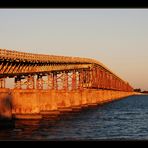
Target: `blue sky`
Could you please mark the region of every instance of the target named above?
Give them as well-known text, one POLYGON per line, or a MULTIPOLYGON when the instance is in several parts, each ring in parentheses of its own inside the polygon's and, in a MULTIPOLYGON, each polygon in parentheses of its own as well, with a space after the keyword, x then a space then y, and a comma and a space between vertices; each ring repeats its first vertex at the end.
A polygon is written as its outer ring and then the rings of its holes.
POLYGON ((143 90, 148 89, 148 70, 147 66, 148 62, 148 9, 0 9, 0 49, 9 49, 28 52, 60 55, 77 56, 83 57, 94 58, 99 61, 100 61, 117 74, 122 78, 127 81, 135 88, 142 88, 143 90))

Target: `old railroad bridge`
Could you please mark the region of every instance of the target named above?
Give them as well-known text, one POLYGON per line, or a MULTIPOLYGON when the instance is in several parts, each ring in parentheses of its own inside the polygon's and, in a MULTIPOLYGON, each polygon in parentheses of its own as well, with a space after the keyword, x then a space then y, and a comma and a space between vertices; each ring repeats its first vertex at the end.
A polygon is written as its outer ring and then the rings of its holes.
POLYGON ((14 118, 19 119, 29 118, 31 119, 38 118, 42 118, 42 114, 58 114, 62 112, 74 111, 83 108, 97 105, 122 98, 127 96, 134 95, 133 88, 125 81, 115 74, 105 66, 101 63, 93 59, 74 57, 47 55, 27 53, 15 51, 0 49, 0 116, 2 119, 6 118, 10 119, 14 118), (5 82, 7 78, 9 80, 9 78, 14 78, 14 89, 6 88, 5 82))

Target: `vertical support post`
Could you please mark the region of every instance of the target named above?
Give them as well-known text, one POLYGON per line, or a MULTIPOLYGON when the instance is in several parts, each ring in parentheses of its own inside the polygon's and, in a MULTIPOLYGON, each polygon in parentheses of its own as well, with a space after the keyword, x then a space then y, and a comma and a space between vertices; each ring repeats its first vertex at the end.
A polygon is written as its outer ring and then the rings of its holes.
POLYGON ((83 87, 88 87, 89 85, 89 74, 88 70, 83 71, 85 70, 82 71, 83 75, 83 87))
POLYGON ((96 89, 96 68, 93 68, 93 78, 94 86, 96 89))
POLYGON ((118 79, 116 77, 116 90, 118 90, 118 79))
POLYGON ((99 68, 95 69, 97 70, 97 88, 101 87, 100 86, 100 72, 99 68))
POLYGON ((106 83, 105 88, 108 89, 109 89, 109 81, 108 83, 109 77, 107 71, 105 74, 106 76, 106 80, 105 78, 106 83))
POLYGON ((54 84, 53 77, 53 73, 50 73, 47 75, 48 79, 48 83, 47 81, 48 85, 48 89, 54 89, 54 85, 52 84, 54 84))
POLYGON ((15 79, 15 89, 21 89, 21 77, 20 76, 16 76, 15 79))
POLYGON ((34 84, 35 86, 34 81, 34 76, 29 75, 28 77, 27 75, 27 89, 34 89, 35 88, 34 84))
POLYGON ((82 72, 83 77, 82 80, 83 85, 81 86, 86 87, 86 71, 84 69, 82 72))
POLYGON ((53 75, 53 87, 55 90, 59 90, 58 89, 57 76, 57 72, 54 72, 53 75))
POLYGON ((78 88, 81 89, 81 72, 79 70, 78 75, 78 88))
POLYGON ((103 70, 102 72, 102 87, 104 90, 105 86, 105 74, 103 70))
POLYGON ((82 90, 83 88, 83 70, 79 71, 79 89, 82 90))
POLYGON ((118 83, 117 88, 119 90, 120 90, 119 86, 119 82, 120 82, 118 79, 117 85, 118 83))
POLYGON ((75 74, 76 74, 76 89, 79 89, 79 72, 77 70, 75 74))
POLYGON ((109 89, 109 81, 108 83, 109 77, 107 72, 106 75, 106 89, 109 89))
POLYGON ((96 70, 97 69, 93 68, 93 85, 95 89, 96 87, 96 70))
POLYGON ((108 89, 108 73, 106 71, 105 76, 105 89, 108 89))
POLYGON ((113 75, 112 77, 112 88, 114 91, 115 87, 115 79, 113 75))
POLYGON ((0 78, 0 88, 5 88, 5 78, 0 78))
POLYGON ((112 81, 112 77, 110 73, 109 75, 109 89, 112 89, 112 82, 111 84, 112 81))
POLYGON ((63 78, 64 76, 63 81, 63 88, 64 90, 68 90, 69 86, 68 88, 68 72, 65 71, 63 74, 63 78))
POLYGON ((124 83, 122 83, 122 89, 124 92, 124 83))
POLYGON ((110 74, 110 89, 112 89, 112 74, 110 74))
POLYGON ((88 69, 86 72, 86 86, 88 89, 90 82, 90 73, 88 69))
POLYGON ((118 84, 119 82, 118 86, 119 88, 118 89, 120 92, 120 79, 119 81, 118 84))
POLYGON ((106 90, 107 86, 107 75, 105 71, 104 72, 104 87, 106 90))
POLYGON ((122 91, 122 81, 120 81, 120 91, 122 91))
POLYGON ((77 71, 73 70, 72 75, 72 90, 75 90, 76 88, 76 72, 77 71))
POLYGON ((124 91, 126 91, 125 84, 124 82, 124 91))
POLYGON ((3 86, 5 89, 6 85, 6 82, 4 77, 3 82, 3 86))
POLYGON ((110 89, 110 75, 111 74, 107 73, 107 89, 110 89))
POLYGON ((99 88, 102 88, 102 70, 100 70, 100 75, 99 73, 100 77, 99 88))
POLYGON ((94 89, 95 85, 95 70, 96 69, 92 68, 92 73, 91 71, 92 79, 92 86, 94 89))
POLYGON ((120 83, 120 89, 122 92, 122 80, 120 83))
POLYGON ((89 85, 92 89, 93 85, 93 72, 91 68, 89 71, 89 79, 90 83, 89 85))
POLYGON ((118 81, 116 77, 116 90, 118 90, 118 81))
POLYGON ((98 88, 98 80, 97 71, 98 71, 96 66, 95 71, 95 88, 98 88))
POLYGON ((43 89, 43 79, 41 75, 37 75, 36 86, 37 89, 43 89))
POLYGON ((115 77, 115 90, 117 90, 117 79, 115 77))

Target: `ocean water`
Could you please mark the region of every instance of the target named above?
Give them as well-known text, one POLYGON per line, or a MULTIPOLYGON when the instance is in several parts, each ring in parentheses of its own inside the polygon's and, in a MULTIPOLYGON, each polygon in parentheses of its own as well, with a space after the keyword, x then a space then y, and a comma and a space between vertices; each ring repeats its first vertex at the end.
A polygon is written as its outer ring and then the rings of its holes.
POLYGON ((84 109, 78 112, 74 112, 60 115, 55 117, 44 116, 42 120, 16 120, 8 123, 6 122, 0 123, 0 140, 47 140, 45 141, 54 140, 58 141, 73 140, 148 140, 148 95, 139 95, 127 97, 123 99, 115 101, 99 106, 84 109))

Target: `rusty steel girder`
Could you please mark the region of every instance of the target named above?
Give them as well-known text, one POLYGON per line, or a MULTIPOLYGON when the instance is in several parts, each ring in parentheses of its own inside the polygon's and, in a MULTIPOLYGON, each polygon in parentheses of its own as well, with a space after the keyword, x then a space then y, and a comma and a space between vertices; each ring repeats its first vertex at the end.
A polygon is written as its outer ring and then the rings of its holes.
POLYGON ((44 82, 41 76, 47 76, 48 78, 47 83, 47 87, 51 89, 62 89, 67 90, 71 88, 72 90, 75 89, 91 88, 98 89, 108 89, 126 91, 133 91, 133 88, 125 81, 115 74, 104 65, 101 63, 93 59, 84 58, 76 57, 61 56, 49 55, 37 54, 27 53, 15 51, 10 50, 0 49, 0 80, 1 87, 5 87, 5 77, 15 77, 15 88, 21 89, 21 76, 25 76, 27 79, 25 84, 27 85, 27 89, 34 89, 35 87, 38 89, 43 89, 44 82), (36 87, 35 84, 34 76, 37 76, 36 83, 36 87))

